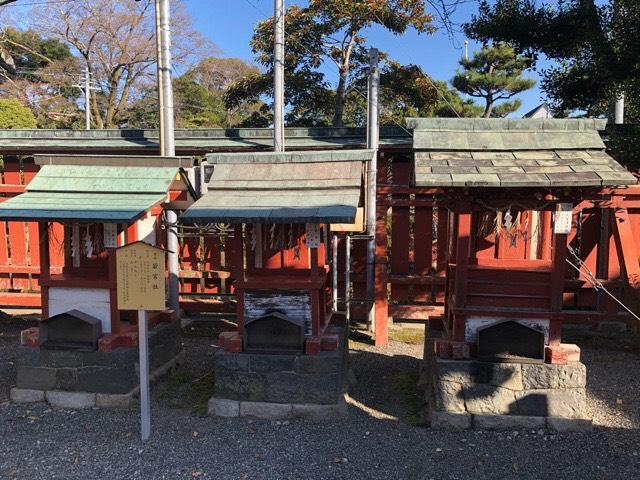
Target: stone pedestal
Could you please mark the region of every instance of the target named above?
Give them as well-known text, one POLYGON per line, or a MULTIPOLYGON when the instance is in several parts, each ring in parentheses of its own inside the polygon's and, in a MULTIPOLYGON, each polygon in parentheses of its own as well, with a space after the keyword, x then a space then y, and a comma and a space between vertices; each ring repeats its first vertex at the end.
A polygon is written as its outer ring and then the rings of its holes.
POLYGON ((214 355, 215 383, 215 394, 209 404, 209 414, 220 416, 252 416, 262 418, 306 417, 318 419, 345 413, 344 398, 348 349, 346 328, 342 326, 330 326, 328 333, 337 335, 339 339, 338 350, 322 351, 316 355, 237 353, 220 350, 214 355))
MULTIPOLYGON (((89 352, 66 350, 50 350, 22 346, 19 351, 17 370, 17 384, 10 394, 15 403, 25 403, 45 400, 55 406, 71 408, 97 407, 124 407, 131 403, 139 388, 139 355, 138 348, 119 348, 109 352, 95 351, 89 352)), ((150 369, 154 377, 162 375, 180 360, 182 349, 179 322, 158 324, 149 334, 150 369)))
POLYGON ((427 348, 420 383, 424 391, 425 408, 424 413, 425 420, 435 429, 470 429, 511 430, 521 428, 547 428, 555 430, 572 430, 590 428, 591 422, 586 418, 586 369, 583 363, 573 362, 566 365, 480 362, 476 360, 448 360, 437 358, 427 348))

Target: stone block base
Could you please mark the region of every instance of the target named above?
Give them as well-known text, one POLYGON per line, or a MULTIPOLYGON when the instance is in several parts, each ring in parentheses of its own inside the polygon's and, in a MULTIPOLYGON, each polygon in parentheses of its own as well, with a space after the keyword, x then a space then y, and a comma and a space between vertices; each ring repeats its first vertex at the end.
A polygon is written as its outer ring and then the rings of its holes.
POLYGON ((434 428, 452 430, 476 428, 489 430, 538 429, 546 429, 562 431, 582 430, 590 428, 591 422, 586 416, 586 367, 581 362, 571 362, 564 365, 556 364, 531 364, 482 362, 475 360, 454 360, 438 358, 434 353, 425 357, 419 387, 424 389, 423 419, 434 428))
MULTIPOLYGON (((120 409, 127 409, 135 404, 139 395, 139 385, 137 385, 127 393, 121 394, 97 393, 93 392, 52 390, 25 389, 17 387, 11 389, 10 396, 11 401, 18 404, 45 402, 56 408, 77 409, 91 408, 120 409)), ((178 365, 182 364, 184 360, 184 352, 181 352, 169 361, 150 372, 150 383, 155 383, 178 365)))
POLYGON ((208 413, 213 416, 228 417, 250 417, 271 420, 277 420, 298 418, 316 421, 327 420, 346 415, 347 411, 345 401, 334 404, 298 404, 263 402, 257 402, 233 400, 212 397, 208 405, 208 413))
MULTIPOLYGON (((99 351, 51 350, 21 346, 18 353, 16 387, 21 390, 59 391, 68 392, 84 392, 97 394, 124 395, 135 389, 139 381, 138 367, 139 355, 138 348, 118 348, 109 352, 99 351)), ((179 322, 158 324, 149 334, 149 354, 150 370, 153 371, 172 361, 180 354, 182 349, 179 322)))
MULTIPOLYGON (((313 355, 291 354, 264 354, 241 352, 230 352, 222 349, 217 351, 214 356, 215 383, 214 390, 214 398, 240 402, 247 409, 251 409, 253 404, 263 405, 334 405, 340 402, 346 389, 345 385, 347 378, 347 335, 345 326, 330 326, 327 333, 335 336, 339 349, 332 351, 320 351, 313 355)), ((236 407, 222 403, 218 404, 213 403, 210 412, 223 412, 220 416, 226 416, 229 411, 232 416, 236 416, 236 407)), ((262 416, 258 411, 254 416, 262 416)))

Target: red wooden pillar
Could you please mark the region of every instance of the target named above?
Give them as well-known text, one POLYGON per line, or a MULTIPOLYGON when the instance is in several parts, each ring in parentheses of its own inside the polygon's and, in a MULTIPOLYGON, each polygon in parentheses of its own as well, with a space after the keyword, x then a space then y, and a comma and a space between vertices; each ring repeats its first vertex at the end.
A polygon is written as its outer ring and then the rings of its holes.
POLYGON ((552 316, 550 320, 549 345, 559 345, 561 341, 562 312, 564 297, 565 275, 567 252, 568 234, 556 234, 553 236, 552 261, 551 294, 551 306, 552 316))
POLYGON ((232 274, 236 283, 236 289, 235 289, 237 305, 236 304, 237 318, 237 330, 240 335, 243 336, 244 321, 243 317, 244 309, 244 287, 238 288, 244 281, 244 266, 243 243, 243 229, 242 224, 236 224, 234 227, 234 234, 230 244, 231 263, 233 266, 232 274))
POLYGON ((551 260, 552 254, 552 239, 553 235, 552 226, 552 214, 551 210, 545 209, 542 213, 542 218, 541 225, 542 229, 541 242, 542 242, 541 249, 541 260, 551 260))
POLYGON ((378 212, 377 217, 375 238, 376 242, 375 265, 375 346, 384 346, 388 345, 388 321, 389 315, 387 285, 388 281, 387 233, 387 211, 383 206, 378 212))
MULTIPOLYGON (((466 301, 470 247, 471 225, 471 211, 469 205, 463 205, 457 215, 458 219, 457 224, 456 256, 455 271, 454 302, 456 310, 466 306, 466 301)), ((464 316, 455 315, 453 330, 453 338, 457 341, 464 341, 464 316)))
MULTIPOLYGON (((322 324, 320 304, 321 301, 320 296, 320 290, 313 288, 311 291, 311 304, 312 336, 319 336, 321 333, 321 324, 322 324)), ((316 282, 319 276, 318 259, 319 257, 318 252, 318 248, 309 248, 309 256, 311 270, 310 271, 312 282, 316 282)))
POLYGON ((48 318, 49 314, 49 296, 48 285, 50 277, 50 260, 49 237, 49 222, 39 222, 38 226, 39 236, 39 248, 40 270, 41 298, 42 319, 48 318))
POLYGON ((114 335, 121 333, 122 327, 120 320, 120 310, 118 309, 117 298, 117 272, 116 249, 112 248, 107 249, 108 255, 108 273, 109 283, 110 305, 111 327, 111 334, 114 335))

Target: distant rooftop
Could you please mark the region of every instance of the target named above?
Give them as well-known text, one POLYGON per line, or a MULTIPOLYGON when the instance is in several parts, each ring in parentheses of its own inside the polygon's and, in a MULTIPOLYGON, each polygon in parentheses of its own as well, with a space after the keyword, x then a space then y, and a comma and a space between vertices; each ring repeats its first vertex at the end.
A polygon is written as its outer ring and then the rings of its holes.
MULTIPOLYGON (((158 130, 0 130, 0 154, 27 155, 37 153, 87 153, 88 148, 91 154, 153 154, 159 150, 158 130)), ((211 152, 225 152, 269 150, 273 148, 273 129, 252 128, 248 129, 179 129, 175 131, 177 155, 199 155, 211 152)), ((351 149, 366 148, 366 128, 286 128, 286 145, 287 149, 304 150, 351 149)), ((410 148, 412 141, 410 132, 400 127, 382 127, 380 134, 381 147, 385 149, 410 148)))

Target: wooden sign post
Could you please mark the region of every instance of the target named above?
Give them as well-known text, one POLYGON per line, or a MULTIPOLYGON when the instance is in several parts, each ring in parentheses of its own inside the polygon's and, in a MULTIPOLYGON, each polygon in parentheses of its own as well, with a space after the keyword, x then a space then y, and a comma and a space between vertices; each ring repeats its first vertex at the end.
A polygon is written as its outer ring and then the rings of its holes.
POLYGON ((117 289, 118 310, 138 310, 140 386, 141 416, 141 435, 143 442, 149 439, 151 430, 150 409, 149 367, 148 354, 148 322, 147 311, 165 311, 165 251, 161 249, 142 242, 136 242, 116 249, 117 289))

